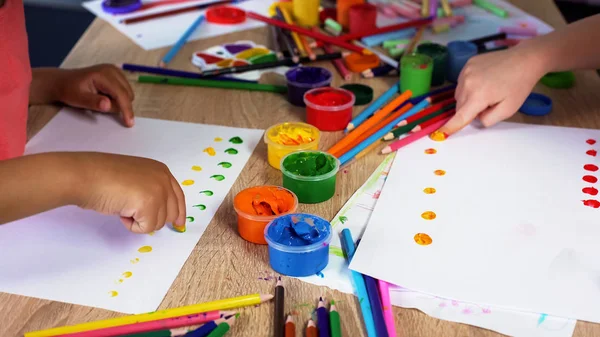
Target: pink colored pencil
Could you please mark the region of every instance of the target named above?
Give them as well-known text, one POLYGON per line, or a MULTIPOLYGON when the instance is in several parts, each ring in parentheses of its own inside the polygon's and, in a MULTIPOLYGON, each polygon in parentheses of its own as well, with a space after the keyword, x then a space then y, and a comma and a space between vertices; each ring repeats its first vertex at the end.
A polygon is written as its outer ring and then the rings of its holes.
POLYGON ((389 285, 386 281, 378 280, 381 301, 382 301, 383 310, 384 318, 389 337, 396 337, 397 335, 395 327, 395 324, 390 296, 389 289, 389 285))
POLYGON ((442 24, 448 24, 453 27, 459 24, 464 23, 465 19, 465 16, 459 15, 455 15, 451 17, 448 17, 438 18, 433 21, 433 25, 442 24))
POLYGON ((201 313, 193 315, 184 316, 144 322, 132 324, 87 331, 63 335, 63 337, 111 337, 162 330, 164 330, 201 324, 202 324, 219 319, 224 315, 229 315, 233 314, 232 312, 218 311, 213 311, 205 313, 201 313))
POLYGON ((406 18, 415 20, 420 18, 420 14, 418 11, 414 10, 407 6, 403 6, 397 3, 393 3, 388 6, 393 9, 397 14, 406 18))
POLYGON ((401 139, 394 142, 388 146, 383 149, 381 153, 386 154, 396 151, 404 146, 408 145, 415 141, 420 139, 428 135, 442 126, 451 118, 449 117, 439 121, 426 127, 419 131, 411 134, 401 139))
POLYGON ((538 35, 537 29, 533 28, 523 27, 512 27, 506 26, 508 27, 501 27, 499 28, 499 32, 503 32, 507 34, 512 35, 526 36, 533 37, 538 35))
POLYGON ((498 47, 501 46, 513 47, 520 43, 522 41, 519 39, 506 39, 502 40, 498 40, 494 42, 494 45, 498 47))
POLYGON ((450 4, 452 8, 455 8, 468 6, 472 5, 472 0, 455 0, 450 3, 450 4))
MULTIPOLYGON (((334 59, 336 60, 332 60, 332 62, 340 74, 343 79, 347 81, 351 79, 352 75, 345 65, 343 61, 340 59, 334 59)), ((326 53, 332 53, 334 52, 332 48, 331 47, 327 45, 323 45, 323 49, 324 49, 326 53)))
POLYGON ((402 0, 398 3, 404 4, 402 5, 412 8, 413 10, 420 11, 421 7, 420 3, 422 2, 418 0, 419 4, 416 4, 415 2, 408 0, 402 0))

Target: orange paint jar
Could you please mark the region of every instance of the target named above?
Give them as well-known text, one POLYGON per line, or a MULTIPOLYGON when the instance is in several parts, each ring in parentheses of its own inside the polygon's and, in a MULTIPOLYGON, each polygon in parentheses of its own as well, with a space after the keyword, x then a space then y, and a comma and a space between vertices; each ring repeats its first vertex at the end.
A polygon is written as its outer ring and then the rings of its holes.
POLYGON ((296 212, 298 205, 298 200, 295 194, 289 190, 282 187, 266 185, 248 188, 243 190, 236 195, 233 202, 234 209, 238 216, 238 231, 241 237, 247 241, 258 244, 267 244, 264 237, 264 229, 269 222, 282 215, 296 212))

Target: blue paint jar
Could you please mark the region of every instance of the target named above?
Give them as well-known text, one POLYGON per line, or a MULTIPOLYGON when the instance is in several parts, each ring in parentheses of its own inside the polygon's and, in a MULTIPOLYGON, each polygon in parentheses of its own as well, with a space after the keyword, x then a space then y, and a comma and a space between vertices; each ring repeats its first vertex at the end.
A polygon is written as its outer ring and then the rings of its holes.
POLYGON ((301 277, 315 275, 324 269, 329 261, 329 246, 332 236, 331 224, 326 220, 312 214, 296 213, 281 216, 271 221, 265 228, 265 240, 268 246, 270 265, 276 272, 286 276, 301 277))
POLYGON ((330 86, 333 76, 331 72, 325 68, 315 67, 306 67, 301 66, 288 70, 285 75, 286 76, 288 91, 288 99, 291 104, 303 107, 305 106, 304 98, 304 94, 311 89, 330 86))
POLYGON ((465 41, 454 41, 447 44, 448 53, 448 68, 447 79, 451 82, 456 83, 463 68, 469 59, 474 56, 478 54, 478 47, 473 43, 465 41))

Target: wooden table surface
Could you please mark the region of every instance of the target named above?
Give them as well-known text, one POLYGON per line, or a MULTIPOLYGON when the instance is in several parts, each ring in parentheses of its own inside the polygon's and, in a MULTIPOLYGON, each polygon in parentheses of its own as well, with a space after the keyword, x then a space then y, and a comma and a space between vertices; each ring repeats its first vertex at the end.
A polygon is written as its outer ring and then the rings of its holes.
MULTIPOLYGON (((247 243, 240 238, 236 230, 236 218, 232 208, 232 196, 245 187, 267 183, 281 184, 280 172, 267 165, 265 144, 259 144, 251 158, 162 302, 160 309, 169 308, 256 292, 269 293, 273 291, 274 281, 258 280, 266 273, 273 275, 268 263, 267 247, 247 243)), ((239 91, 223 91, 207 88, 175 87, 136 83, 132 82, 136 98, 134 103, 135 115, 152 118, 265 129, 274 123, 304 120, 304 109, 292 107, 283 96, 271 93, 239 91)), ((0 337, 22 336, 24 332, 115 317, 121 314, 100 309, 0 293, 0 337)), ((145 52, 102 20, 95 20, 65 60, 63 66, 69 68, 89 66, 99 63, 119 63, 156 64, 168 48, 145 52)), ((592 128, 600 128, 600 99, 596 98, 600 90, 600 81, 594 71, 577 72, 577 86, 570 90, 552 90, 539 86, 535 89, 552 97, 555 105, 552 113, 548 117, 532 118, 517 114, 512 121, 592 128)), ((344 336, 364 336, 359 308, 353 296, 287 278, 286 311, 296 315, 298 334, 305 323, 320 296, 336 300, 341 314, 344 336)), ((466 336, 491 337, 501 335, 484 329, 432 318, 416 310, 394 308, 397 331, 402 336, 466 336)), ((382 160, 382 156, 371 154, 339 175, 336 196, 330 201, 315 205, 300 205, 300 211, 313 213, 331 219, 382 160)), ((269 303, 257 307, 242 309, 242 315, 229 335, 254 337, 271 336, 273 304, 269 303)), ((213 46, 225 41, 248 40, 266 44, 266 30, 263 28, 189 43, 179 53, 172 63, 171 68, 194 70, 189 60, 192 52, 213 46)), ((512 0, 516 5, 555 27, 565 26, 565 22, 551 0, 512 0)), ((58 111, 58 106, 31 107, 28 130, 29 138, 40 130, 58 111)), ((376 96, 381 94, 395 79, 362 80, 355 74, 352 82, 362 82, 374 87, 376 96)), ((577 337, 600 335, 600 325, 578 322, 575 333, 577 337)), ((325 133, 320 148, 326 149, 342 137, 339 133, 325 133)), ((272 83, 282 80, 274 75, 266 79, 272 83)), ((336 78, 333 85, 342 85, 342 81, 336 78)), ((322 64, 335 72, 330 63, 322 64)))

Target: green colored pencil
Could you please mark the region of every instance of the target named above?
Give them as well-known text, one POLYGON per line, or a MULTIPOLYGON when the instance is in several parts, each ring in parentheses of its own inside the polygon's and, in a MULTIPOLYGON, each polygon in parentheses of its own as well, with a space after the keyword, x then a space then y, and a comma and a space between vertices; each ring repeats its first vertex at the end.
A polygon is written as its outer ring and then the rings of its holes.
POLYGON ((335 303, 332 299, 330 307, 330 325, 331 337, 342 337, 341 330, 340 316, 335 305, 335 303))
POLYGON ((486 0, 473 0, 473 4, 474 4, 479 7, 492 13, 493 14, 502 18, 507 18, 509 15, 508 11, 505 10, 492 3, 491 3, 486 0))
POLYGON ((230 329, 230 328, 234 323, 239 314, 235 314, 237 315, 231 317, 224 322, 218 325, 207 337, 221 337, 225 335, 230 329))
POLYGON ((216 88, 233 89, 274 92, 279 93, 287 93, 287 86, 281 86, 273 85, 239 82, 210 80, 166 77, 142 75, 138 77, 138 82, 143 83, 165 84, 174 85, 208 87, 216 88))
POLYGON ((410 131, 420 124, 427 121, 455 108, 455 104, 451 104, 437 111, 423 117, 413 122, 403 126, 398 127, 394 129, 383 137, 383 140, 391 140, 400 136, 410 131))

